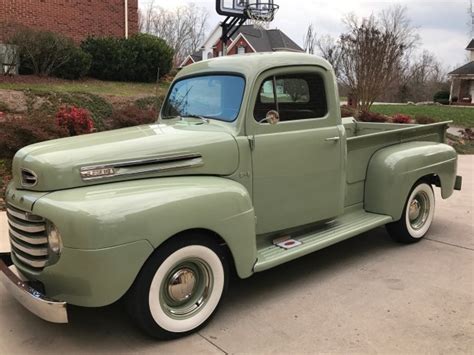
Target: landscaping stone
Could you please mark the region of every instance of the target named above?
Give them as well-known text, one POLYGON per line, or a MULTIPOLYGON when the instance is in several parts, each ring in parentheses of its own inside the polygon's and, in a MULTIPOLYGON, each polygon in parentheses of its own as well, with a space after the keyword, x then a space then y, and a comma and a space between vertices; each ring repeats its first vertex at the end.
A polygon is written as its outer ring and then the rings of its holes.
POLYGON ((27 112, 28 108, 26 95, 22 91, 6 90, 0 90, 0 107, 5 106, 4 108, 0 109, 0 111, 5 110, 8 114, 8 112, 13 113, 23 113, 27 112))

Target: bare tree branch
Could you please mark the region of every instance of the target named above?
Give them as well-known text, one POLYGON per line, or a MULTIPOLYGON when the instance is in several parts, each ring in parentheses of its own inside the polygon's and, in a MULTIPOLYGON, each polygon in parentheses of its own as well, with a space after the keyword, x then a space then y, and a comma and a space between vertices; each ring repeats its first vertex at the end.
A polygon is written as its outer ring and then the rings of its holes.
POLYGON ((168 10, 158 6, 152 1, 146 9, 140 13, 139 19, 140 31, 152 34, 162 38, 174 49, 175 55, 175 64, 179 64, 190 54, 196 51, 203 42, 207 28, 207 23, 208 13, 206 9, 193 3, 172 10, 168 10))
POLYGON ((341 68, 341 48, 338 42, 334 38, 329 35, 325 35, 317 39, 317 47, 320 55, 330 63, 334 67, 335 74, 338 79, 340 78, 341 68))

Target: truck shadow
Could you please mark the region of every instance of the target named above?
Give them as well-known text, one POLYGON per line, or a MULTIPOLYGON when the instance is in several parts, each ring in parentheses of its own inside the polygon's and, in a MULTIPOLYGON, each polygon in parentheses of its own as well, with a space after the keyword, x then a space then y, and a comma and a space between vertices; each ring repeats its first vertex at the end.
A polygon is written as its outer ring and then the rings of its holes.
POLYGON ((304 283, 306 279, 325 279, 333 277, 339 273, 347 272, 353 268, 355 263, 359 265, 365 261, 370 262, 372 258, 402 246, 393 241, 383 227, 362 234, 356 237, 334 245, 264 272, 257 273, 250 278, 243 280, 236 277, 230 282, 228 295, 225 300, 229 303, 242 299, 243 294, 246 299, 266 297, 273 293, 278 293, 304 283))
MULTIPOLYGON (((400 246, 392 242, 383 228, 372 231, 268 271, 257 274, 246 280, 241 280, 236 277, 231 279, 228 292, 219 312, 228 313, 244 311, 271 301, 273 297, 277 297, 282 292, 292 292, 297 298, 299 290, 298 286, 305 283, 307 279, 326 279, 349 270, 356 264, 360 266, 376 255, 380 256, 400 246)), ((96 309, 70 307, 70 322, 67 326, 45 323, 30 314, 19 306, 12 302, 12 312, 16 312, 21 319, 11 331, 16 334, 18 324, 21 324, 21 336, 24 349, 41 347, 46 353, 49 347, 59 349, 67 345, 69 350, 72 344, 80 352, 129 352, 153 350, 171 350, 174 342, 157 342, 142 334, 128 318, 122 302, 107 307, 96 309), (37 332, 41 328, 41 335, 37 332)), ((177 341, 193 344, 203 340, 196 335, 177 341)), ((213 322, 219 322, 222 318, 218 315, 213 322)))

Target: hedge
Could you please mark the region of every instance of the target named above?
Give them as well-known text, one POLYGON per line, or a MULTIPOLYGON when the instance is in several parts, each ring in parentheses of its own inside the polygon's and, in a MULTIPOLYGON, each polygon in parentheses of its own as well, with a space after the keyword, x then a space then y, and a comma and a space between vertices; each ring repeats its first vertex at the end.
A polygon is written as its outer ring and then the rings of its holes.
POLYGON ((103 38, 89 38, 82 43, 81 48, 92 57, 92 62, 89 75, 101 80, 143 82, 156 82, 158 69, 161 77, 169 73, 172 69, 173 57, 173 50, 163 39, 147 34, 137 34, 128 39, 120 39, 107 37, 103 38))
POLYGON ((17 46, 20 62, 20 74, 32 74, 46 76, 54 76, 67 79, 78 79, 86 75, 89 70, 91 63, 91 57, 80 48, 70 39, 62 35, 47 31, 37 30, 25 27, 18 27, 12 35, 7 39, 7 43, 17 46))

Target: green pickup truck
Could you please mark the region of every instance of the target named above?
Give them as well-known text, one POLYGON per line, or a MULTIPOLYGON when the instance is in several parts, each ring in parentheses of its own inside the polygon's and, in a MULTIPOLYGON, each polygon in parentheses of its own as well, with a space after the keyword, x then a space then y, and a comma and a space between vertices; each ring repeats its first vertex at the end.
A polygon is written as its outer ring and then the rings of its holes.
POLYGON ((217 309, 231 274, 246 278, 383 225, 395 240, 406 243, 416 242, 425 236, 433 220, 435 204, 433 188, 439 187, 444 200, 461 188, 461 178, 456 175, 457 154, 450 146, 443 144, 448 123, 425 125, 405 125, 358 122, 351 118, 341 119, 339 98, 334 71, 327 62, 314 56, 292 53, 275 53, 224 57, 201 62, 182 69, 171 87, 156 124, 45 142, 26 147, 16 154, 13 164, 13 180, 6 193, 11 249, 0 264, 0 280, 14 297, 33 313, 50 322, 63 323, 68 321, 67 304, 100 308, 123 299, 131 316, 144 331, 159 339, 177 338, 205 326, 217 309))

